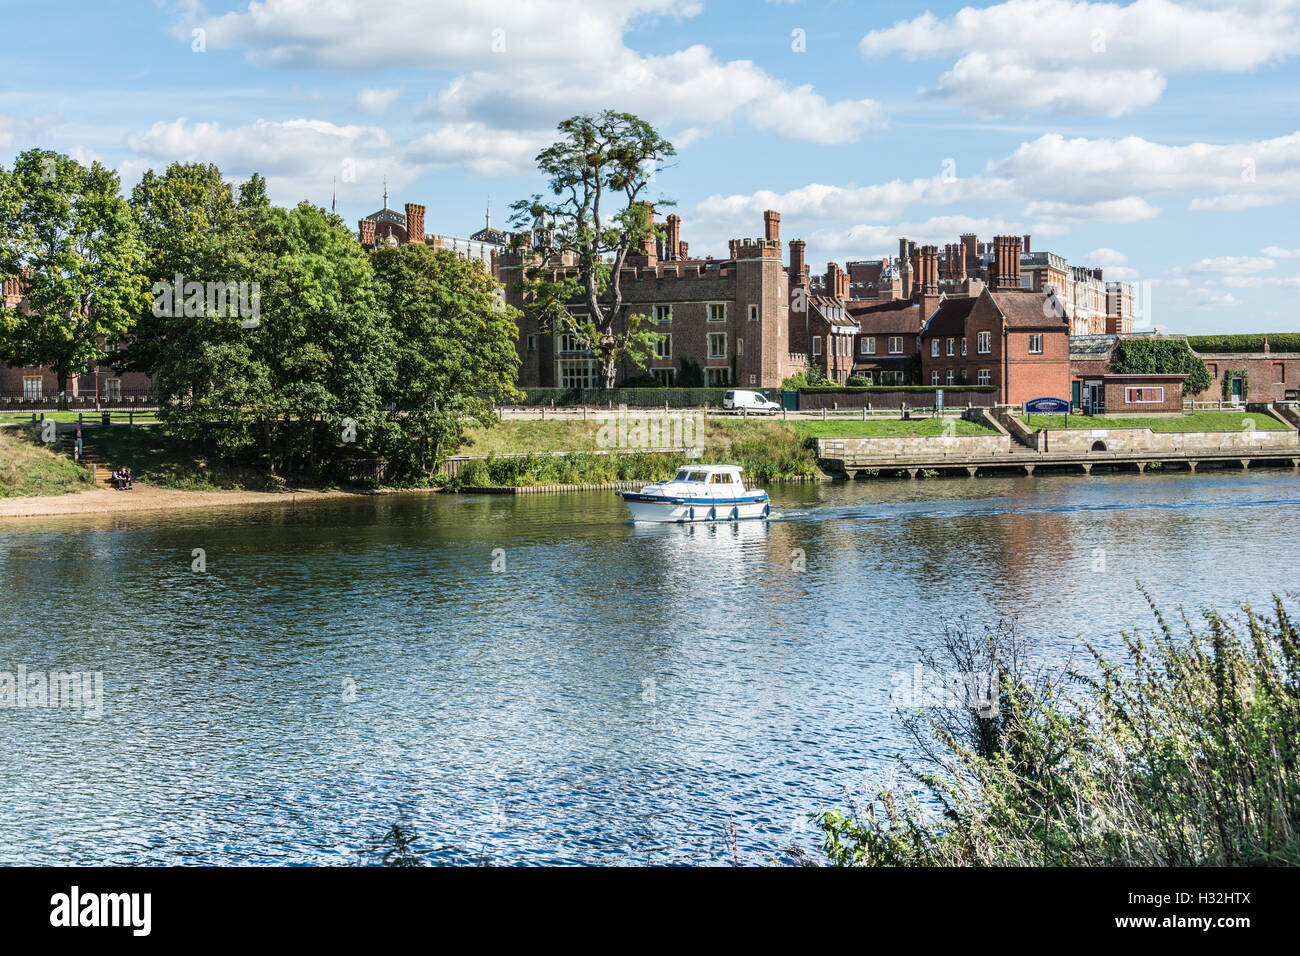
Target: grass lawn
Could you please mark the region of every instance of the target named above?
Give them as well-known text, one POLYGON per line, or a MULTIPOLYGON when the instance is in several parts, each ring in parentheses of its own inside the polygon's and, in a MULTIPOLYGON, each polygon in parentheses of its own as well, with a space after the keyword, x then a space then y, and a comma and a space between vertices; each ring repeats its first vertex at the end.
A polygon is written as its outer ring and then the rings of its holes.
POLYGON ((180 490, 271 490, 279 486, 264 475, 253 470, 227 466, 215 460, 206 450, 166 435, 161 426, 127 427, 83 429, 85 448, 96 453, 114 467, 128 466, 137 480, 162 487, 180 490))
POLYGON ((88 472, 70 460, 66 455, 58 454, 9 429, 0 431, 0 497, 59 495, 91 488, 88 472))
MULTIPOLYGON (((1068 428, 1091 429, 1147 428, 1155 432, 1236 431, 1251 427, 1244 423, 1251 421, 1255 430, 1287 430, 1289 426, 1268 414, 1262 413, 1226 411, 1200 411, 1195 413, 1168 417, 1120 417, 1069 415, 1068 428)), ((1062 428, 1064 420, 1060 415, 1016 416, 1030 428, 1062 428)))
MULTIPOLYGON (((61 423, 76 422, 80 413, 86 423, 98 422, 101 413, 93 410, 71 411, 56 411, 46 410, 35 413, 61 423)), ((4 410, 0 412, 0 423, 31 422, 32 412, 24 412, 4 410)), ((135 411, 133 421, 137 423, 142 422, 156 422, 158 413, 151 411, 135 411)), ((111 420, 115 423, 128 421, 127 411, 111 410, 111 420)))
POLYGON ((905 437, 941 436, 945 434, 945 428, 955 426, 955 430, 947 433, 958 437, 973 436, 984 436, 997 434, 996 430, 982 424, 958 418, 929 417, 904 420, 888 418, 862 420, 818 421, 800 421, 793 425, 804 436, 814 438, 905 437))

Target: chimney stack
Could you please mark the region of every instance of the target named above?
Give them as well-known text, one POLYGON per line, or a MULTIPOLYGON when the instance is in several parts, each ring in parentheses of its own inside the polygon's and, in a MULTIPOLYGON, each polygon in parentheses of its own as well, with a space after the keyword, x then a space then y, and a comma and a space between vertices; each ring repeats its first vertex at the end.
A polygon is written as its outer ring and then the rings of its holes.
POLYGON ((939 289, 938 248, 933 245, 927 245, 920 248, 920 260, 921 264, 920 275, 921 292, 923 296, 938 295, 939 289))
POLYGON ((994 291, 1020 288, 1020 254, 1021 236, 999 236, 994 238, 994 261, 991 285, 994 291))
POLYGON ((645 255, 652 263, 657 260, 658 246, 658 238, 653 230, 654 220, 654 205, 646 201, 638 201, 638 205, 644 208, 647 218, 647 223, 650 229, 643 238, 642 243, 641 254, 645 255))
POLYGON ((780 213, 772 210, 766 210, 764 213, 765 239, 769 241, 774 241, 779 242, 779 233, 780 213))
POLYGON ((689 259, 688 250, 688 243, 684 241, 680 241, 679 244, 678 259, 685 260, 689 259))
POLYGON ((728 241, 729 245, 729 255, 731 259, 736 259, 738 255, 739 240, 735 239, 731 239, 728 241))
POLYGON ((423 243, 425 238, 424 225, 425 206, 417 204, 405 203, 406 227, 409 242, 423 243))
POLYGON ((798 279, 806 280, 808 273, 805 257, 806 242, 800 238, 789 242, 790 258, 790 274, 798 279))
POLYGON ((1031 238, 1030 234, 1025 234, 1023 237, 1023 246, 1022 250, 1025 255, 1031 254, 1031 238))
POLYGON ((374 220, 368 219, 361 219, 359 223, 360 244, 365 248, 369 249, 374 247, 376 243, 376 224, 374 220))
POLYGON ((667 217, 666 224, 665 252, 664 259, 674 260, 680 258, 680 217, 675 214, 671 214, 667 217))

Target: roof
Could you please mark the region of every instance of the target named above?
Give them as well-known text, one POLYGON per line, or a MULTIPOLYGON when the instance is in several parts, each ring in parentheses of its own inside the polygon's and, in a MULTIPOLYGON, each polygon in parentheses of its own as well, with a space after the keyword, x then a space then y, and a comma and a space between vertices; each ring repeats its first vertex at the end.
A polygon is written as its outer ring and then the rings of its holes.
POLYGON ((849 307, 848 318, 855 320, 860 333, 870 335, 915 335, 920 330, 923 319, 921 315, 919 303, 908 300, 897 300, 864 306, 849 307))
POLYGON ((1177 380, 1181 381, 1187 377, 1186 373, 1109 373, 1099 376, 1103 379, 1138 380, 1149 380, 1153 379, 1164 380, 1177 380))
POLYGON ((943 300, 921 330, 922 334, 933 336, 959 336, 965 333, 965 324, 979 297, 974 295, 964 297, 951 297, 943 300))
POLYGON ((1064 306, 1052 291, 1038 292, 1026 290, 988 292, 1003 315, 1008 327, 1019 329, 1047 329, 1051 330, 1068 328, 1068 319, 1064 306))
POLYGON ((504 232, 488 226, 472 234, 469 238, 472 241, 495 244, 505 246, 508 241, 508 237, 504 232))
POLYGON ((1085 335, 1069 336, 1069 353, 1071 360, 1105 360, 1111 355, 1118 341, 1118 336, 1113 334, 1105 335, 1085 335))
POLYGON ((847 313, 844 302, 838 298, 822 295, 812 295, 808 297, 809 303, 821 318, 837 332, 846 333, 854 333, 858 331, 858 327, 847 313))

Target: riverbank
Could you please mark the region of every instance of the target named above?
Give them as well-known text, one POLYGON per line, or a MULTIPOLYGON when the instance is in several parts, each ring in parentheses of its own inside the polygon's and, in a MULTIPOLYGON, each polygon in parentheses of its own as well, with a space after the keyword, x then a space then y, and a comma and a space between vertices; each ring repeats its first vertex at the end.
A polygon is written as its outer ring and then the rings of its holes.
POLYGON ((162 510, 166 511, 253 505, 293 506, 343 498, 358 498, 394 492, 382 492, 333 489, 293 489, 271 492, 247 491, 202 491, 180 490, 138 484, 129 491, 100 488, 72 494, 0 498, 0 519, 70 515, 127 513, 162 510))

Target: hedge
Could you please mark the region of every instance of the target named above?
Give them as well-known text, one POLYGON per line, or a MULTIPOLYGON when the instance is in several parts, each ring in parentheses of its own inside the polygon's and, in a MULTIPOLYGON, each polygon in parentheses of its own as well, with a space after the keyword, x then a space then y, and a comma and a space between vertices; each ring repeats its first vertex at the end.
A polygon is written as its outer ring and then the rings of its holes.
MULTIPOLYGON (((724 396, 732 388, 643 388, 577 389, 534 387, 521 389, 526 398, 519 404, 530 406, 553 405, 560 406, 577 406, 582 405, 607 406, 612 402, 613 406, 625 405, 631 407, 662 407, 666 404, 673 408, 697 407, 702 405, 721 406, 724 396)), ((748 391, 757 391, 774 401, 780 402, 780 390, 749 388, 748 391)))
POLYGON ((946 392, 990 392, 998 390, 998 386, 990 385, 903 385, 881 386, 859 386, 833 385, 826 386, 806 387, 798 389, 801 393, 824 392, 857 392, 874 393, 909 391, 933 392, 940 390, 946 392))
POLYGON ((1187 340, 1191 348, 1196 352, 1210 353, 1262 352, 1264 339, 1267 338, 1271 352, 1300 353, 1300 333, 1277 333, 1275 334, 1232 334, 1189 336, 1187 340))

